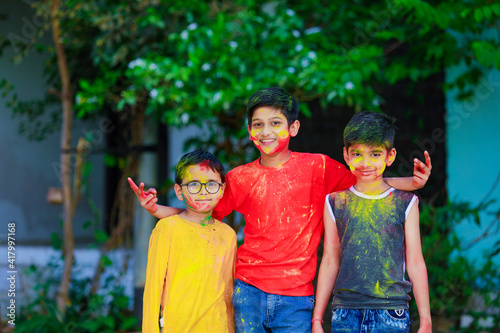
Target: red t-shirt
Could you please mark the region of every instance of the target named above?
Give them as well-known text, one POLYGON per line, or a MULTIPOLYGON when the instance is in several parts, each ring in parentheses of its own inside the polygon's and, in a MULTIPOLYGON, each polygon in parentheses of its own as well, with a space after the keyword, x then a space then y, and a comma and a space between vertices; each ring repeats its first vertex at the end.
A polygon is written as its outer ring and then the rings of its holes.
POLYGON ((264 292, 289 296, 308 296, 314 294, 312 282, 316 272, 317 252, 323 229, 322 221, 325 195, 331 192, 348 188, 355 183, 356 178, 340 163, 324 155, 292 152, 288 161, 278 167, 263 167, 258 160, 231 170, 226 177, 226 190, 222 199, 214 210, 214 217, 219 220, 233 211, 239 212, 245 216, 244 243, 238 248, 235 277, 258 288, 264 292))

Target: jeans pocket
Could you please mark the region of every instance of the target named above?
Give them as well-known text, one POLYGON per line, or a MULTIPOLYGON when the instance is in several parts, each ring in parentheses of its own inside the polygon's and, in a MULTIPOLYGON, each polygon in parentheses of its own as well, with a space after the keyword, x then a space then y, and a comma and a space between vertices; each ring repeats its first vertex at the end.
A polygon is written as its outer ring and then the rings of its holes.
POLYGON ((315 300, 314 296, 308 296, 307 298, 310 304, 312 310, 313 309, 314 309, 315 300))
POLYGON ((403 319, 403 320, 406 319, 407 311, 408 310, 402 309, 391 310, 393 309, 389 310, 387 310, 388 313, 392 318, 400 320, 403 319))
POLYGON ((398 309, 394 310, 377 310, 377 313, 382 323, 392 328, 400 329, 405 332, 409 332, 409 323, 410 325, 409 311, 406 309, 398 309))
POLYGON ((336 308, 338 309, 333 309, 332 314, 332 322, 339 322, 343 320, 347 317, 349 310, 350 309, 336 308))

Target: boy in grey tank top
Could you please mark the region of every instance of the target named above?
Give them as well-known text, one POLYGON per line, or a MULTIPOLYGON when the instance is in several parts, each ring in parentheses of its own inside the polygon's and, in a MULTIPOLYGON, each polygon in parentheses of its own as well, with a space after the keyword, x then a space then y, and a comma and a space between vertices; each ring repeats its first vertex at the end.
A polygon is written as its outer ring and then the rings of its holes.
POLYGON ((409 332, 409 317, 408 308, 409 294, 412 288, 417 305, 420 321, 419 333, 430 333, 432 329, 429 300, 427 272, 421 248, 419 225, 418 199, 413 193, 393 189, 383 181, 383 171, 395 161, 396 151, 393 147, 395 128, 392 120, 382 113, 362 112, 351 119, 344 131, 344 159, 357 179, 356 185, 346 190, 330 193, 326 198, 324 216, 325 229, 324 252, 319 272, 316 299, 312 322, 312 333, 323 332, 322 321, 326 306, 333 290, 332 332, 409 332), (407 270, 410 281, 405 281, 405 270, 407 270))

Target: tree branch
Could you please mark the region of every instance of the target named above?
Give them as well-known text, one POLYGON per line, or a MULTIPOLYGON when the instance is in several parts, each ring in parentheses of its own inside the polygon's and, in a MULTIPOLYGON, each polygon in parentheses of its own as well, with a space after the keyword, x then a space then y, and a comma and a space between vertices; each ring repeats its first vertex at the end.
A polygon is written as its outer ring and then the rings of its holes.
POLYGON ((71 181, 71 165, 70 154, 62 153, 70 148, 71 138, 72 112, 72 95, 70 81, 70 76, 66 56, 62 42, 61 30, 59 18, 59 0, 51 0, 50 4, 50 8, 52 35, 57 57, 58 69, 62 88, 61 95, 61 99, 63 114, 63 119, 61 137, 61 178, 63 194, 63 223, 64 243, 63 248, 64 268, 56 300, 60 318, 63 318, 68 304, 69 304, 69 286, 71 275, 71 271, 74 259, 74 238, 72 221, 75 209, 72 204, 71 181))

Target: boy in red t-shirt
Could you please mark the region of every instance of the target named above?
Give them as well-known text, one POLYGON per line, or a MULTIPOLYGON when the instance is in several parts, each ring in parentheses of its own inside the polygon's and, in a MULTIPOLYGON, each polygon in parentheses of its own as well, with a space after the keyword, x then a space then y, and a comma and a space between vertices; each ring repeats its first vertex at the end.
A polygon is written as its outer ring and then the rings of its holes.
MULTIPOLYGON (((322 232, 322 216, 325 196, 333 191, 345 189, 355 184, 356 178, 342 164, 322 154, 297 153, 288 150, 290 138, 297 136, 300 126, 298 118, 298 105, 295 99, 281 88, 268 88, 256 92, 250 99, 247 106, 248 128, 250 138, 261 152, 261 157, 257 160, 229 171, 226 177, 226 190, 222 199, 214 210, 213 216, 220 220, 234 210, 245 216, 244 243, 238 248, 233 299, 236 332, 310 332, 314 297, 312 281, 316 272, 317 252, 322 232)), ((404 190, 414 190, 424 186, 430 174, 431 167, 430 156, 425 152, 426 164, 415 159, 414 177, 386 179, 391 186, 404 190)), ((142 206, 151 214, 159 218, 179 213, 180 209, 157 205, 156 191, 152 189, 144 193, 142 182, 139 188, 129 179, 142 206)))

